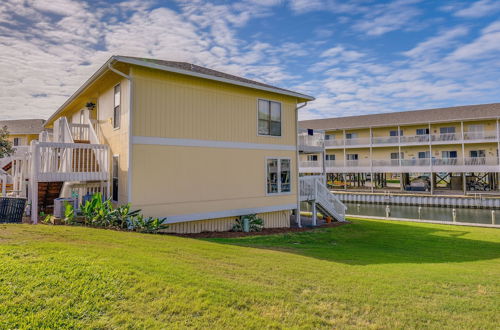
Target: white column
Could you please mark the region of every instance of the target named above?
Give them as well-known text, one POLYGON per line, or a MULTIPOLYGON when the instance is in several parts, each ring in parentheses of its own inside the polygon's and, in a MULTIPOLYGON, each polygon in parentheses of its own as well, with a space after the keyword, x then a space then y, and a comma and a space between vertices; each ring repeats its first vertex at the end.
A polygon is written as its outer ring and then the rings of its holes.
POLYGON ((429 122, 428 126, 429 132, 428 138, 428 142, 430 155, 429 163, 430 162, 429 168, 430 168, 431 189, 431 194, 435 193, 434 192, 434 187, 433 168, 433 160, 431 134, 431 125, 429 122))
POLYGON ((30 189, 31 201, 31 219, 33 224, 37 224, 38 220, 38 174, 40 167, 40 151, 37 145, 36 141, 32 141, 31 148, 32 152, 31 173, 30 183, 31 187, 30 189))
POLYGON ((6 188, 7 180, 7 176, 8 175, 4 174, 2 176, 2 197, 5 197, 6 195, 6 188))
POLYGON ((371 126, 370 128, 370 158, 369 156, 370 162, 370 169, 371 179, 370 183, 371 187, 371 191, 372 193, 374 192, 373 179, 373 131, 371 126))

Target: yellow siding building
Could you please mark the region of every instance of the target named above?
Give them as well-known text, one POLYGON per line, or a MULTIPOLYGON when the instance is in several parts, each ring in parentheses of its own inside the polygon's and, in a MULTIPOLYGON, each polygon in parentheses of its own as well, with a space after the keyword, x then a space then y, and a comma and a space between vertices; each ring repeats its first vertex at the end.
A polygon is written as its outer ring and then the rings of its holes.
MULTIPOLYGON (((49 118, 45 126, 59 132, 58 120, 65 116, 72 131, 90 121, 100 143, 108 146, 110 194, 117 203, 132 203, 133 208, 141 209, 145 216, 167 217, 170 231, 189 232, 229 230, 237 216, 256 213, 263 218, 266 227, 289 227, 291 211, 297 208, 298 201, 297 190, 298 174, 297 161, 297 105, 314 99, 309 96, 190 64, 119 56, 114 56, 101 68, 49 118)), ((73 135, 73 140, 88 141, 84 133, 81 138, 73 135)))
POLYGON ((487 104, 358 116, 312 120, 300 122, 301 128, 314 130, 322 133, 324 160, 320 153, 301 153, 300 158, 300 171, 305 174, 326 172, 330 185, 334 188, 378 189, 427 190, 433 192, 437 190, 476 191, 494 191, 500 189, 499 179, 500 165, 498 155, 500 140, 500 103, 487 104))

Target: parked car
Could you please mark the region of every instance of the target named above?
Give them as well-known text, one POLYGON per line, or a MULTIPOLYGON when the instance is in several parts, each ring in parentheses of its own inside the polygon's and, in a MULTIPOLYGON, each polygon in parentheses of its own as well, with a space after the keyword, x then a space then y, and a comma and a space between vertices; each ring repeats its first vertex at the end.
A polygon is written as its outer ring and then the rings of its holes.
POLYGON ((431 186, 431 184, 430 179, 426 176, 419 176, 411 181, 409 185, 406 188, 406 190, 415 191, 429 191, 431 186))

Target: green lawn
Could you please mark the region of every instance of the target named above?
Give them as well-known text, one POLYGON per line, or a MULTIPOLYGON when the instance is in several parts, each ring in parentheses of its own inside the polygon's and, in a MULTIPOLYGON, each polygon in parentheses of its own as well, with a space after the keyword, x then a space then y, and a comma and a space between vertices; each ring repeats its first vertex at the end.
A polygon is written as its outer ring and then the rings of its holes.
POLYGON ((351 225, 294 234, 226 239, 199 240, 160 235, 152 235, 76 227, 58 226, 0 225, 0 328, 42 327, 47 328, 75 327, 80 328, 187 328, 330 328, 334 327, 393 328, 493 328, 499 325, 500 249, 500 230, 425 224, 359 220, 354 220, 351 225))

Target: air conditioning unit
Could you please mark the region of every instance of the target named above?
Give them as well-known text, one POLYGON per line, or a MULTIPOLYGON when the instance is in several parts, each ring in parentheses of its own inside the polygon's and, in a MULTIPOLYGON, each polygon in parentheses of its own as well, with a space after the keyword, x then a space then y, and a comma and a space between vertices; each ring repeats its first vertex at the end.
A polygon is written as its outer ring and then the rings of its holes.
POLYGON ((59 218, 64 218, 65 216, 65 211, 66 203, 71 203, 74 207, 75 203, 75 199, 73 198, 56 198, 54 201, 54 217, 59 218))

